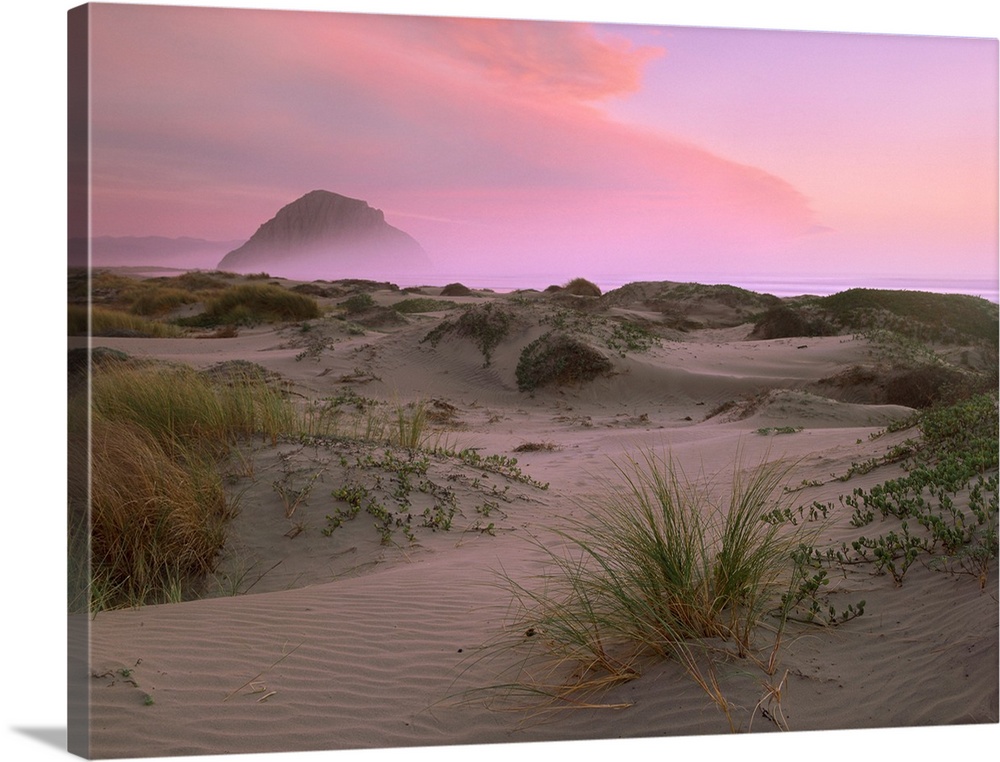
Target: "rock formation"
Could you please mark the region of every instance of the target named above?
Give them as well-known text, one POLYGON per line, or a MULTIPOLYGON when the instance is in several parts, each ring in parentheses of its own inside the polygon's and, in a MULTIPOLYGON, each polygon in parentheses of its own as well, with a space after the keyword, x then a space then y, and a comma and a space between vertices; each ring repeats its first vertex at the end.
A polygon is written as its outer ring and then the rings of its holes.
POLYGON ((272 275, 307 280, 361 277, 396 277, 425 271, 429 264, 426 253, 411 236, 385 222, 383 211, 370 206, 364 201, 316 189, 279 210, 273 218, 262 225, 246 243, 227 254, 219 263, 219 269, 243 273, 266 271, 272 275))

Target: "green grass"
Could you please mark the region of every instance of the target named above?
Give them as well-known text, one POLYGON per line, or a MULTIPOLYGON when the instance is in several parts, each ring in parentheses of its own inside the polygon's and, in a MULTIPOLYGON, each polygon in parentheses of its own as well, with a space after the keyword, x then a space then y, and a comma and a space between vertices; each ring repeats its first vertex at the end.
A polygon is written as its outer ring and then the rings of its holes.
MULTIPOLYGON (((76 564, 76 575, 89 575, 89 582, 78 579, 72 583, 81 595, 75 604, 95 610, 175 600, 192 589, 212 567, 225 539, 225 526, 235 507, 225 498, 218 462, 247 438, 257 435, 272 439, 300 429, 300 418, 288 399, 258 375, 237 376, 218 383, 190 368, 122 363, 105 366, 93 373, 91 389, 89 520, 83 518, 82 504, 77 495, 69 539, 78 560, 86 557, 84 549, 89 547, 89 563, 76 564)), ((71 428, 79 433, 88 398, 81 390, 70 400, 71 428)))
POLYGON ((268 384, 258 376, 235 377, 230 383, 218 384, 188 366, 119 365, 93 375, 91 405, 94 416, 100 419, 134 424, 149 432, 164 446, 179 446, 181 450, 204 449, 214 454, 223 454, 241 438, 257 434, 273 439, 282 433, 295 430, 298 424, 295 410, 281 391, 268 384))
POLYGON ((90 603, 91 611, 176 600, 180 592, 211 570, 225 539, 225 527, 233 509, 225 496, 219 475, 211 461, 182 454, 174 446, 166 446, 154 435, 136 424, 98 419, 93 422, 91 442, 90 543, 91 562, 90 603))
POLYGON ((392 305, 392 309, 403 314, 414 314, 448 310, 456 308, 456 303, 446 300, 435 299, 428 297, 416 297, 403 300, 392 305))
POLYGON ((183 305, 194 303, 198 300, 191 291, 164 285, 160 287, 144 289, 133 301, 130 310, 133 314, 145 316, 161 316, 183 305))
POLYGON ((321 311, 317 302, 311 297, 269 284, 250 283, 229 287, 208 301, 204 314, 178 322, 183 325, 215 326, 220 325, 253 325, 262 323, 306 320, 321 317, 321 311))
POLYGON ((795 573, 790 554, 796 546, 796 530, 763 520, 781 504, 781 487, 789 469, 783 464, 762 463, 745 474, 738 469, 722 503, 713 500, 711 488, 690 483, 674 462, 647 452, 641 460, 627 459, 619 467, 619 480, 607 486, 585 517, 558 531, 569 550, 553 550, 538 544, 550 567, 539 583, 523 584, 505 576, 519 610, 509 629, 522 643, 526 632, 545 644, 542 652, 516 683, 521 689, 559 701, 571 701, 637 675, 646 658, 677 659, 729 717, 730 709, 715 677, 716 643, 732 643, 738 655, 757 661, 767 676, 773 674, 780 637, 769 642, 770 656, 761 657, 757 639, 765 615, 779 604, 795 573), (562 682, 551 679, 558 674, 575 676, 562 682))
POLYGON ((172 338, 184 335, 184 330, 174 325, 151 320, 114 309, 97 306, 89 308, 85 305, 70 304, 68 308, 68 336, 87 336, 89 328, 92 335, 99 336, 120 332, 126 332, 156 338, 172 338), (90 324, 88 328, 88 312, 90 317, 90 324))

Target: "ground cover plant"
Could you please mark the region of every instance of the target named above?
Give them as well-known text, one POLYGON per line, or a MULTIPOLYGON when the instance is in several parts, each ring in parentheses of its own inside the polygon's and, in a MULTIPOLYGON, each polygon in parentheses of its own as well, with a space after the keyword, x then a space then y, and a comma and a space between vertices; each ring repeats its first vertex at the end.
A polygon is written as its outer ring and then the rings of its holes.
POLYGON ((875 520, 893 519, 887 532, 873 536, 861 536, 842 551, 846 561, 869 560, 880 573, 888 573, 897 585, 902 585, 907 568, 924 557, 933 568, 971 573, 985 589, 989 570, 998 553, 998 432, 997 401, 995 395, 978 395, 957 404, 927 411, 917 421, 920 437, 901 450, 906 475, 866 490, 858 488, 842 499, 845 505, 853 509, 852 525, 862 528, 871 526, 875 520))
POLYGON ((332 536, 345 524, 363 515, 371 519, 382 544, 417 543, 419 530, 451 531, 458 516, 472 521, 463 531, 496 534, 498 522, 508 517, 502 506, 524 496, 511 491, 513 486, 521 486, 543 491, 547 487, 521 472, 515 459, 502 456, 483 456, 471 449, 458 450, 440 447, 422 449, 395 445, 367 442, 339 454, 339 467, 345 471, 340 485, 331 492, 335 502, 334 508, 326 517, 325 535, 332 536), (459 486, 467 492, 465 505, 459 498, 459 486))
MULTIPOLYGON (((797 560, 809 580, 822 582, 829 569, 872 568, 876 574, 889 576, 897 587, 903 585, 908 570, 919 563, 930 569, 955 574, 970 574, 984 590, 998 555, 998 422, 996 394, 975 395, 961 402, 924 411, 906 423, 917 430, 919 435, 889 449, 882 457, 854 465, 842 479, 847 482, 853 474, 868 473, 891 462, 903 465, 904 475, 866 488, 857 488, 839 498, 840 505, 851 510, 850 525, 865 533, 837 547, 817 548, 804 546, 797 560)), ((812 599, 811 615, 820 615, 816 597, 810 594, 802 597, 812 599)), ((833 504, 815 507, 825 512, 836 509, 833 504)))
POLYGON ((472 340, 479 349, 484 359, 484 367, 490 366, 492 359, 492 353, 501 342, 506 339, 520 322, 514 312, 503 304, 492 302, 465 308, 457 318, 445 318, 420 341, 427 342, 436 347, 445 336, 452 335, 472 340))

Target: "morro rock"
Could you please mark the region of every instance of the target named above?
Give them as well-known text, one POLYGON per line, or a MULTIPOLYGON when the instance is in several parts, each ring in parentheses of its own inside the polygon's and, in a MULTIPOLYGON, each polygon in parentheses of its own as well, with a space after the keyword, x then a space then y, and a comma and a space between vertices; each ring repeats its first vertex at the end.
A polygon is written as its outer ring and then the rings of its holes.
POLYGON ((429 260, 421 246, 408 234, 386 223, 383 212, 370 206, 368 202, 317 189, 281 208, 273 218, 263 224, 246 243, 225 255, 218 265, 218 269, 242 273, 265 271, 272 275, 304 280, 354 278, 395 278, 418 275, 428 270, 429 260))

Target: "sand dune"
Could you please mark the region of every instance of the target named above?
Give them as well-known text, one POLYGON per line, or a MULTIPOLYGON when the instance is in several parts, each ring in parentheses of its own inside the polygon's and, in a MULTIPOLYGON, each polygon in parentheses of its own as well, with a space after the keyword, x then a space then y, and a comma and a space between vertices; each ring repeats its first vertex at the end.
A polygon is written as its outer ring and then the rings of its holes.
MULTIPOLYGON (((443 457, 430 459, 428 478, 455 486, 459 510, 449 531, 417 530, 414 541, 385 543, 361 518, 326 536, 333 490, 360 473, 352 464, 371 447, 345 442, 254 444, 231 469, 242 506, 218 569, 201 600, 100 613, 91 622, 92 753, 104 757, 418 746, 727 733, 727 720, 675 662, 650 663, 640 678, 609 690, 598 706, 544 713, 535 703, 488 689, 513 678, 526 650, 487 647, 503 633, 512 600, 497 571, 529 583, 546 560, 532 539, 553 547, 560 541, 552 530, 595 504, 625 458, 644 451, 669 452, 689 477, 726 481, 734 466, 784 458, 795 463, 789 479, 795 505, 834 505, 819 539, 835 545, 858 536, 839 497, 899 474, 898 465, 840 480, 854 464, 879 456, 913 431, 871 437, 913 411, 901 405, 856 405, 823 396, 817 382, 872 360, 867 340, 849 335, 751 341, 749 323, 675 331, 663 325, 659 341, 641 353, 605 351, 614 371, 587 383, 520 392, 516 372, 520 351, 549 327, 533 320, 545 299, 534 296, 518 301, 526 322, 495 349, 488 365, 472 340, 452 334, 434 345, 423 338, 449 311, 410 316, 399 326, 354 335, 329 318, 318 322, 322 348, 295 326, 263 325, 227 339, 94 338, 94 344, 205 369, 225 360, 250 360, 278 374, 305 400, 345 393, 385 403, 426 402, 434 441, 513 458, 531 481, 516 481, 443 457), (288 517, 273 483, 290 474, 313 489, 288 517), (477 510, 489 494, 504 495, 488 518, 477 510)), ((901 588, 859 566, 830 581, 829 596, 838 604, 865 598, 867 614, 839 627, 799 626, 791 632, 779 665, 787 677, 781 707, 790 730, 806 730, 995 723, 999 717, 996 559, 985 591, 969 577, 914 567, 901 588)), ((765 690, 752 673, 734 662, 722 675, 739 727, 756 733, 778 730, 759 707, 765 690)), ((610 320, 632 315, 662 327, 661 314, 642 310, 647 287, 600 314, 610 320)), ((732 309, 717 303, 699 305, 698 318, 733 319, 732 309)), ((501 296, 482 294, 456 301, 478 304, 501 296)), ((403 298, 398 293, 377 292, 383 306, 403 298)))

